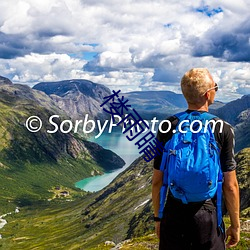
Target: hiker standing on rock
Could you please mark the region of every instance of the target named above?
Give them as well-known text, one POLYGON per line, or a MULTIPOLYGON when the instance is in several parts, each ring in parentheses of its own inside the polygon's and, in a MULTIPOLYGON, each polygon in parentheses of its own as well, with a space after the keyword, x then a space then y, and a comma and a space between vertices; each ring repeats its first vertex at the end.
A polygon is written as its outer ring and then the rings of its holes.
POLYGON ((181 88, 188 105, 188 110, 168 118, 172 128, 168 131, 169 122, 164 124, 157 134, 157 139, 165 145, 164 152, 161 156, 155 157, 152 185, 152 194, 156 233, 160 241, 159 250, 185 250, 189 249, 206 250, 221 250, 236 246, 240 238, 239 205, 239 189, 236 177, 236 163, 234 157, 234 148, 235 142, 233 129, 229 124, 211 114, 208 113, 208 106, 213 103, 218 86, 207 69, 195 68, 185 73, 181 81, 181 88), (231 223, 230 227, 225 232, 221 209, 222 192, 231 223))

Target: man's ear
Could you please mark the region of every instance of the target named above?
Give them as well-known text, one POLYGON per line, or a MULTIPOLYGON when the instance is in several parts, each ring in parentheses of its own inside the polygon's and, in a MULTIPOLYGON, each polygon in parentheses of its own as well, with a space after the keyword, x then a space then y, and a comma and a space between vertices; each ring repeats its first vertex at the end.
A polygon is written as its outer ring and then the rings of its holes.
POLYGON ((210 94, 209 91, 205 93, 204 96, 207 101, 210 97, 210 94))

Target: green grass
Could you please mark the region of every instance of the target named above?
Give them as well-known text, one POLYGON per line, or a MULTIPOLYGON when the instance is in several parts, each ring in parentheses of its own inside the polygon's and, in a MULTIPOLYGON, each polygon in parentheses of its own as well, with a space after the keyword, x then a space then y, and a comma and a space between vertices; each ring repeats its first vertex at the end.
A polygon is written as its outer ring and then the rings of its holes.
POLYGON ((42 200, 46 200, 54 195, 48 191, 54 186, 62 186, 77 190, 74 186, 74 183, 82 179, 90 176, 90 172, 97 166, 90 162, 73 160, 69 158, 65 158, 58 163, 56 162, 33 165, 29 163, 23 164, 22 168, 15 168, 12 166, 10 170, 4 170, 0 169, 1 195, 0 200, 0 213, 5 213, 17 206, 32 205, 42 200))
POLYGON ((81 223, 81 215, 82 201, 78 200, 71 202, 61 200, 49 202, 38 205, 34 205, 30 207, 21 208, 20 213, 7 216, 8 223, 0 232, 3 238, 0 242, 2 249, 23 249, 27 250, 32 249, 78 249, 84 241, 83 236, 83 226, 81 223))
MULTIPOLYGON (((250 249, 250 227, 248 231, 242 231, 241 229, 240 241, 236 247, 235 247, 231 249, 238 250, 246 250, 250 249)), ((230 221, 229 217, 224 217, 224 220, 226 228, 228 228, 230 225, 230 221)), ((250 218, 242 218, 241 221, 245 221, 250 219, 250 218)))

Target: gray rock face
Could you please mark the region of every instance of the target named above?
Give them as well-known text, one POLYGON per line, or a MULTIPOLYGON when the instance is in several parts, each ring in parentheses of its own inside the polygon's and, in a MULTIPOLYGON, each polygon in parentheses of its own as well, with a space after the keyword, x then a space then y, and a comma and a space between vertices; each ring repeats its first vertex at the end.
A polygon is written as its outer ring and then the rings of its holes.
POLYGON ((216 110, 213 110, 212 113, 213 113, 224 120, 228 122, 233 126, 234 126, 236 143, 235 148, 235 152, 237 152, 242 149, 250 146, 250 113, 250 95, 245 95, 241 98, 228 103, 222 107, 216 110))
POLYGON ((240 114, 241 112, 250 108, 250 93, 249 95, 245 95, 241 98, 228 103, 222 107, 218 109, 213 112, 215 114, 226 121, 233 125, 233 126, 237 124, 238 122, 237 118, 240 114))
POLYGON ((250 147, 250 108, 248 108, 240 113, 237 118, 237 125, 235 126, 236 144, 235 150, 237 152, 242 149, 248 147, 250 147))
MULTIPOLYGON (((240 191, 240 210, 249 209, 250 205, 250 188, 249 190, 250 182, 250 148, 246 148, 237 153, 236 157, 237 167, 236 172, 237 170, 237 178, 239 183, 240 191)), ((248 215, 249 217, 249 213, 248 211, 248 215)))
POLYGON ((87 114, 89 115, 89 119, 96 119, 103 120, 108 118, 110 116, 104 112, 100 106, 103 102, 103 98, 111 94, 110 90, 105 86, 100 84, 96 84, 90 81, 84 80, 64 80, 66 81, 52 82, 45 82, 39 83, 32 88, 38 90, 45 92, 48 95, 54 100, 58 107, 65 111, 71 118, 75 119, 81 119, 87 114))
POLYGON ((0 84, 13 84, 9 79, 4 77, 0 76, 0 84))

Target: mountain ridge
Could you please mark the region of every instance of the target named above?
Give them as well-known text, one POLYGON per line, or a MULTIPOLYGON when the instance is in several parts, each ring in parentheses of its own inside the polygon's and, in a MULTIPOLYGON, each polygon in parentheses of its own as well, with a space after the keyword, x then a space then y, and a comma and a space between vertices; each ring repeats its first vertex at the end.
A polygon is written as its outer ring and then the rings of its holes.
POLYGON ((1 76, 0 77, 0 84, 13 84, 8 78, 1 76))
POLYGON ((244 148, 249 147, 250 147, 250 113, 250 93, 249 95, 245 95, 240 98, 226 104, 222 107, 218 109, 212 111, 212 113, 229 123, 234 127, 235 135, 235 151, 237 152, 244 148))
POLYGON ((235 126, 237 123, 237 119, 240 113, 245 110, 249 108, 250 108, 250 94, 246 95, 245 95, 238 99, 232 101, 226 104, 222 107, 214 111, 214 114, 218 115, 221 118, 228 122, 232 125, 235 126))
POLYGON ((109 118, 109 115, 102 111, 100 105, 104 102, 103 98, 111 94, 111 92, 105 85, 97 84, 87 80, 77 79, 73 79, 71 80, 67 80, 55 82, 42 82, 37 84, 32 88, 43 92, 50 96, 52 100, 56 103, 58 107, 66 112, 68 116, 76 120, 88 114, 89 118, 95 120, 99 119, 102 121, 109 118))

